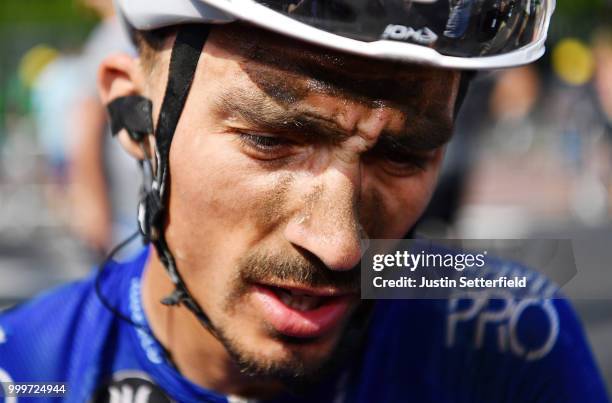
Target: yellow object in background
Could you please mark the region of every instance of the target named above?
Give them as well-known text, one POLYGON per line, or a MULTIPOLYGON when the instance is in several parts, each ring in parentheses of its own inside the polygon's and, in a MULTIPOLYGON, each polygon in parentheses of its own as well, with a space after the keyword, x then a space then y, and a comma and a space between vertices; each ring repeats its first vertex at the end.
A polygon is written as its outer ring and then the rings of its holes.
POLYGON ((577 86, 587 84, 592 78, 594 73, 595 67, 594 57, 590 48, 578 39, 570 38, 566 38, 559 42, 554 49, 552 55, 553 69, 558 76, 566 83, 577 86))
POLYGON ((23 83, 28 87, 32 87, 37 78, 47 65, 57 58, 59 54, 58 51, 46 45, 37 45, 24 54, 20 62, 18 70, 19 76, 23 83))

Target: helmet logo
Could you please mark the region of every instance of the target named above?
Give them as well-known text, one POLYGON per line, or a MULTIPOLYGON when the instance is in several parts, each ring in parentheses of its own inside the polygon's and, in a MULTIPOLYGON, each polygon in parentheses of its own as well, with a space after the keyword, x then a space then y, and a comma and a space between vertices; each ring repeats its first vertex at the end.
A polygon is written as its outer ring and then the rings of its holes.
POLYGON ((404 25, 388 24, 380 39, 388 39, 406 41, 412 41, 419 44, 428 46, 433 44, 437 41, 438 37, 432 30, 426 27, 416 30, 413 28, 404 26, 404 25))

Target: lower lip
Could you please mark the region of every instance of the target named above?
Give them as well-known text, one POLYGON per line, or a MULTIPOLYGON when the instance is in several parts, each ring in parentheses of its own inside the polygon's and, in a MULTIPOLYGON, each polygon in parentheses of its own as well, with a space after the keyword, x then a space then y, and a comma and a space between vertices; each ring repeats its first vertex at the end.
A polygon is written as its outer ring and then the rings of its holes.
POLYGON ((330 297, 323 305, 315 309, 307 311, 302 311, 294 309, 284 304, 274 292, 267 288, 262 286, 254 286, 254 294, 255 300, 260 306, 268 323, 278 332, 288 336, 303 338, 310 338, 322 336, 330 331, 338 324, 348 311, 350 304, 351 296, 330 297))

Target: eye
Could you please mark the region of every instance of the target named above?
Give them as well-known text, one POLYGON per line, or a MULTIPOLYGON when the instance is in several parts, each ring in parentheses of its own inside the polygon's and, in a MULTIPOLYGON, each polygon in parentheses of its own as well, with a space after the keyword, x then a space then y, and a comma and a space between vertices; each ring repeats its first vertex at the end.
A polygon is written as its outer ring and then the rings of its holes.
POLYGON ((424 153, 416 152, 400 152, 395 150, 385 152, 379 150, 367 156, 366 161, 380 167, 386 173, 392 176, 398 176, 403 177, 415 175, 425 171, 435 156, 435 152, 428 152, 424 153))
POLYGON ((417 174, 426 170, 429 162, 430 158, 422 156, 410 155, 412 156, 406 156, 401 159, 391 158, 387 158, 384 162, 383 160, 385 170, 392 175, 401 176, 408 176, 417 174))
POLYGON ((239 139, 246 152, 257 158, 268 159, 282 158, 290 153, 291 147, 295 145, 295 143, 285 137, 269 134, 239 133, 239 139))

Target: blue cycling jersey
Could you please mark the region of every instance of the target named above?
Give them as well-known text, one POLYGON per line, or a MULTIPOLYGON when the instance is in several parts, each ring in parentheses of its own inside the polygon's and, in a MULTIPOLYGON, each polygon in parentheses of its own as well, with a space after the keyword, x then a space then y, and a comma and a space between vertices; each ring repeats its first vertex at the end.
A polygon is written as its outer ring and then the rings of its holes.
MULTIPOLYGON (((377 300, 362 355, 353 358, 347 367, 314 388, 299 395, 280 396, 273 402, 391 402, 456 402, 460 403, 525 402, 608 402, 606 392, 579 323, 568 302, 561 299, 479 299, 471 300, 377 300)), ((66 382, 68 387, 64 400, 71 402, 238 402, 240 398, 221 395, 190 382, 168 361, 163 349, 148 328, 141 304, 141 277, 150 251, 146 249, 135 259, 125 263, 109 263, 103 276, 102 291, 112 305, 144 327, 136 327, 121 319, 104 307, 95 292, 94 276, 49 292, 0 315, 0 382, 66 382)), ((55 401, 40 397, 31 401, 55 401)), ((15 402, 14 398, 6 397, 5 403, 15 402)))

